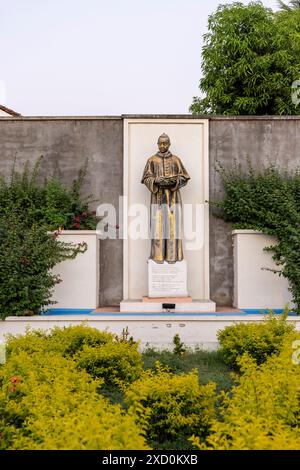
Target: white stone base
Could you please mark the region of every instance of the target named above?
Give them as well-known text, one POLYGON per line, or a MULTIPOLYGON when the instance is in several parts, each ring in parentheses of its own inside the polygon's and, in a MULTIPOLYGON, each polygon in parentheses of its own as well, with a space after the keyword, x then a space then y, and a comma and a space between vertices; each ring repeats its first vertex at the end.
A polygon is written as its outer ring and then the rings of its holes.
POLYGON ((88 230, 78 230, 66 231, 62 230, 58 238, 59 241, 76 244, 84 242, 87 244, 87 251, 83 253, 79 253, 75 259, 62 261, 53 268, 53 273, 60 276, 62 282, 56 285, 53 290, 52 299, 56 303, 50 306, 50 308, 63 309, 93 309, 98 307, 99 303, 99 249, 100 251, 99 237, 96 231, 88 230))
POLYGON ((277 244, 276 238, 254 230, 236 230, 232 231, 233 239, 234 271, 234 297, 233 306, 240 309, 282 309, 288 303, 290 308, 294 308, 291 292, 289 290, 289 284, 287 279, 269 270, 272 269, 279 269, 272 258, 272 253, 264 251, 265 247, 277 244))
POLYGON ((165 262, 160 264, 150 259, 148 261, 148 297, 152 298, 171 297, 188 297, 187 288, 187 265, 186 260, 179 261, 175 263, 171 263, 165 262))
MULTIPOLYGON (((264 320, 263 315, 245 315, 219 314, 183 315, 166 314, 162 316, 154 315, 121 315, 117 313, 108 315, 104 314, 90 315, 68 315, 24 317, 9 317, 4 321, 0 322, 0 343, 4 342, 7 334, 25 334, 26 329, 49 331, 54 327, 65 327, 79 325, 83 323, 102 331, 108 331, 120 335, 127 328, 133 338, 140 341, 139 348, 143 350, 149 346, 159 349, 166 348, 174 349, 173 339, 175 334, 179 334, 181 341, 191 348, 199 347, 205 350, 213 350, 218 348, 217 332, 225 327, 240 323, 260 322, 264 320)), ((300 331, 300 316, 290 316, 287 320, 290 324, 294 324, 297 331, 300 331)))
MULTIPOLYGON (((152 302, 150 301, 144 302, 141 300, 132 300, 130 299, 121 301, 120 306, 120 312, 130 312, 134 313, 149 312, 155 312, 166 313, 169 311, 162 308, 162 302, 152 302)), ((173 313, 187 313, 216 312, 216 305, 214 301, 208 300, 194 300, 191 302, 177 302, 174 300, 175 305, 175 309, 169 310, 173 313)), ((167 303, 171 303, 169 299, 167 303)))

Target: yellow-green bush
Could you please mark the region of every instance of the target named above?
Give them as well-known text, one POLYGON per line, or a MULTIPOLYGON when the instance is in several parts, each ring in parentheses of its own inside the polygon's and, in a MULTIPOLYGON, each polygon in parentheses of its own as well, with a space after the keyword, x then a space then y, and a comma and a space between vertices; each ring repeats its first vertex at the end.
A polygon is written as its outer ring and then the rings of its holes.
POLYGON ((210 434, 207 438, 206 444, 201 444, 198 438, 193 438, 193 443, 202 449, 263 450, 300 449, 300 365, 295 363, 292 359, 293 351, 292 347, 293 341, 286 340, 279 355, 270 357, 266 362, 259 366, 250 357, 245 355, 240 361, 241 373, 236 384, 228 394, 224 396, 224 400, 221 410, 221 417, 220 421, 215 420, 212 426, 210 434))
POLYGON ((79 325, 62 328, 56 327, 52 329, 50 338, 53 349, 65 356, 72 356, 76 353, 84 348, 84 346, 98 346, 110 343, 115 340, 115 336, 113 334, 106 331, 100 331, 86 325, 79 325))
POLYGON ((114 335, 105 331, 101 331, 83 324, 84 325, 73 326, 61 328, 57 327, 53 328, 48 334, 46 332, 39 330, 27 330, 25 334, 15 336, 11 335, 7 336, 6 348, 8 356, 19 351, 25 351, 33 353, 43 351, 51 351, 59 353, 64 356, 71 356, 82 349, 84 345, 95 346, 105 344, 114 341, 115 339, 114 335))
POLYGON ((122 389, 139 377, 142 371, 142 357, 137 348, 137 344, 131 339, 127 340, 123 337, 119 337, 106 331, 100 331, 85 325, 79 325, 62 328, 56 327, 51 330, 48 334, 40 330, 35 331, 27 330, 25 335, 7 336, 7 358, 24 351, 33 354, 40 352, 53 352, 65 357, 75 358, 79 369, 85 369, 93 377, 103 378, 106 386, 116 386, 122 389))
POLYGON ((218 332, 217 336, 220 344, 220 350, 226 363, 232 367, 237 366, 237 361, 239 357, 246 353, 254 359, 259 364, 263 363, 271 354, 278 354, 286 337, 290 335, 294 332, 294 325, 287 322, 287 310, 284 314, 276 316, 271 312, 262 322, 248 323, 241 323, 231 326, 226 327, 218 332))
POLYGON ((157 374, 150 371, 145 372, 139 380, 135 382, 127 391, 125 400, 129 407, 129 412, 136 416, 138 425, 144 429, 149 442, 154 441, 161 443, 167 440, 173 440, 176 438, 188 438, 193 432, 202 435, 206 435, 211 422, 215 415, 215 406, 216 396, 214 383, 210 383, 204 386, 199 386, 198 374, 196 370, 188 374, 174 375, 158 366, 157 374))
POLYGON ((126 342, 111 342, 100 346, 94 347, 88 346, 84 346, 82 350, 75 357, 79 368, 85 369, 92 377, 103 378, 106 386, 115 386, 122 389, 129 384, 138 379, 142 372, 142 358, 140 353, 138 352, 136 343, 126 342))
POLYGON ((72 359, 63 357, 54 352, 30 353, 23 351, 10 356, 6 364, 0 368, 0 380, 1 384, 0 401, 0 449, 112 449, 143 449, 147 447, 139 429, 135 422, 134 417, 123 411, 119 405, 113 405, 97 393, 101 380, 94 380, 84 371, 79 371, 76 364, 72 359))
POLYGON ((27 329, 25 334, 20 334, 16 335, 8 334, 6 336, 6 356, 9 357, 22 351, 25 351, 29 353, 34 353, 49 350, 51 350, 51 347, 45 331, 39 330, 33 330, 27 329))

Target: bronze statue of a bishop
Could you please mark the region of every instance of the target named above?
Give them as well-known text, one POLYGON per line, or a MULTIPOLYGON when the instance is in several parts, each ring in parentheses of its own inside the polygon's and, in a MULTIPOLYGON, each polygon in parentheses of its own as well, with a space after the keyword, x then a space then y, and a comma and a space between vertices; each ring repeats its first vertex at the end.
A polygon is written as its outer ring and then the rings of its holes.
POLYGON ((172 263, 183 260, 182 233, 182 205, 180 189, 185 186, 190 178, 179 157, 172 154, 169 150, 171 144, 170 139, 167 134, 162 134, 158 139, 158 145, 159 151, 148 159, 146 164, 141 182, 146 185, 151 193, 151 214, 150 218, 151 240, 151 251, 150 258, 157 263, 162 263, 165 261, 172 263))

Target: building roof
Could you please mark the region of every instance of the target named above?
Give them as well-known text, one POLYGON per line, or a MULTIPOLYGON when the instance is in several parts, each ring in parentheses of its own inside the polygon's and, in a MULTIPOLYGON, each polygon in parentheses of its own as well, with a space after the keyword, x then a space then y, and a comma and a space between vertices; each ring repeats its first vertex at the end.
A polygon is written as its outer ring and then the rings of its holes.
POLYGON ((21 117, 21 114, 14 111, 0 104, 0 110, 1 110, 6 113, 14 117, 21 117))

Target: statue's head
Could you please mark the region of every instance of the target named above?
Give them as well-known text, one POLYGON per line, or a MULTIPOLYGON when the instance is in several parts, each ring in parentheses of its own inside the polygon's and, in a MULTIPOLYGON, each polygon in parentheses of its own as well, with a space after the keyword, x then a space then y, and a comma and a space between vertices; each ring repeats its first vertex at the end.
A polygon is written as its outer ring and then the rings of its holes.
POLYGON ((171 144, 169 136, 167 134, 163 133, 163 134, 159 136, 157 144, 158 144, 158 147, 161 153, 164 153, 168 151, 171 144))

